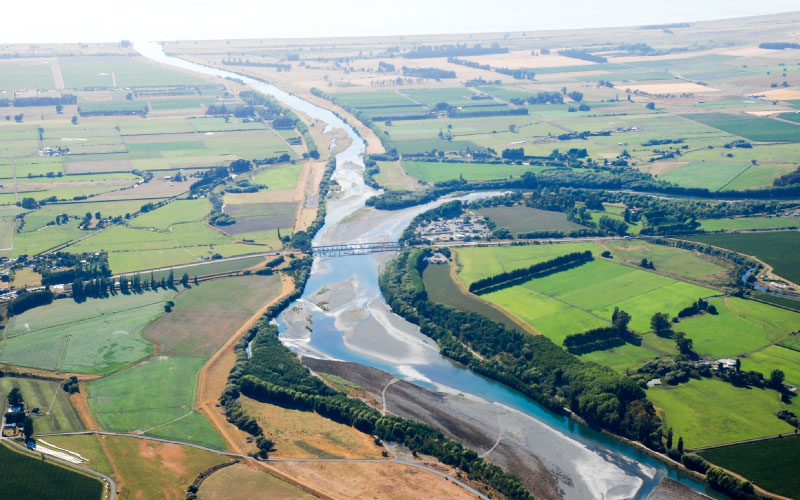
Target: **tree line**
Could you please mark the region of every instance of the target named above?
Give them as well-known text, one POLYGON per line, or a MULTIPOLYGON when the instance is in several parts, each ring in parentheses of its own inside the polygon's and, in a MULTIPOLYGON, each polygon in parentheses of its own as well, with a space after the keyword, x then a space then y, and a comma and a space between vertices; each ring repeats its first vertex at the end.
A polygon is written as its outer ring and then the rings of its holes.
POLYGON ((487 293, 509 287, 529 280, 535 278, 542 277, 553 273, 572 268, 593 260, 592 252, 588 250, 583 252, 574 252, 532 265, 524 268, 520 268, 509 272, 505 272, 477 280, 469 285, 469 289, 470 293, 481 294, 487 293))

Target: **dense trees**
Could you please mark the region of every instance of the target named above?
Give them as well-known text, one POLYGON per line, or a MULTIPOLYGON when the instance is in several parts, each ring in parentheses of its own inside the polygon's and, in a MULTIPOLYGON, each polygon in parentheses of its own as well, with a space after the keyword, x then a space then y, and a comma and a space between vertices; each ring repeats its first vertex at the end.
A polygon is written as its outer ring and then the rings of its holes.
POLYGON ((402 66, 401 70, 404 76, 412 77, 416 77, 439 80, 440 79, 447 79, 456 78, 456 72, 448 70, 443 70, 436 68, 412 67, 402 66))
POLYGON ((428 46, 422 45, 403 54, 403 58, 428 58, 443 57, 466 56, 497 54, 508 53, 509 49, 502 47, 494 43, 488 47, 483 47, 479 44, 476 44, 471 47, 465 44, 449 44, 434 46, 428 46))
POLYGON ((47 286, 44 290, 31 292, 26 290, 20 290, 18 296, 8 304, 8 315, 11 316, 21 314, 26 311, 33 308, 52 303, 53 299, 53 294, 47 286))

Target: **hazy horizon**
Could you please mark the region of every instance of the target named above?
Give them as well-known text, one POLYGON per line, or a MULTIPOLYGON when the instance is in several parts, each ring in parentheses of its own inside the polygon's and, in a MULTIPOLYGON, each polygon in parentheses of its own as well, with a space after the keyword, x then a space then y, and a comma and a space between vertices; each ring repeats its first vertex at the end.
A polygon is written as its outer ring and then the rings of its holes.
POLYGON ((30 16, 30 5, 15 2, 5 8, 6 18, 16 21, 0 34, 0 43, 112 42, 123 39, 150 40, 335 37, 439 34, 596 28, 679 22, 694 22, 798 11, 797 0, 769 0, 757 3, 747 0, 676 0, 667 4, 647 5, 629 0, 610 0, 601 5, 587 0, 568 0, 553 8, 532 6, 530 2, 501 0, 492 5, 474 0, 431 2, 408 0, 399 9, 398 4, 384 1, 346 0, 331 2, 308 0, 301 5, 270 1, 251 6, 244 0, 229 0, 223 9, 217 4, 179 0, 167 3, 143 0, 135 6, 110 4, 99 0, 84 0, 72 3, 66 10, 63 2, 44 0, 36 3, 36 11, 47 15, 30 16))

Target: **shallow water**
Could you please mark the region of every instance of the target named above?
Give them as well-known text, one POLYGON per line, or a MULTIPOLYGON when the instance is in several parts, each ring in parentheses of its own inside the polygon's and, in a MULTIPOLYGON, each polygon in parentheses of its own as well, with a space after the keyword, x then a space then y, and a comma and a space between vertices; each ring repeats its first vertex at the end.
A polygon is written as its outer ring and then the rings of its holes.
MULTIPOLYGON (((532 434, 547 432, 556 445, 544 451, 536 450, 544 461, 569 471, 573 479, 583 484, 579 490, 596 498, 645 498, 663 476, 669 476, 708 494, 716 496, 702 484, 642 452, 560 415, 554 414, 523 395, 500 384, 479 376, 441 356, 434 342, 420 333, 418 328, 390 312, 380 293, 377 280, 379 267, 390 255, 380 254, 321 259, 316 257, 304 294, 277 319, 284 343, 295 351, 312 356, 352 361, 377 368, 418 384, 446 392, 466 395, 489 404, 501 405, 520 413, 522 425, 529 427, 532 434), (353 298, 331 311, 314 304, 316 292, 326 289, 354 288, 353 298)), ((284 104, 336 128, 342 128, 353 141, 347 149, 336 155, 337 167, 333 176, 343 189, 340 197, 328 201, 326 222, 314 242, 335 243, 395 240, 415 215, 441 202, 394 212, 382 212, 362 208, 366 199, 378 192, 364 184, 362 175, 365 144, 352 128, 331 112, 258 80, 227 71, 200 65, 165 55, 160 45, 153 43, 136 43, 135 48, 142 54, 159 62, 221 78, 237 78, 256 90, 272 96, 284 104)), ((567 490, 567 497, 578 498, 567 490)), ((467 197, 488 196, 484 193, 467 197)))

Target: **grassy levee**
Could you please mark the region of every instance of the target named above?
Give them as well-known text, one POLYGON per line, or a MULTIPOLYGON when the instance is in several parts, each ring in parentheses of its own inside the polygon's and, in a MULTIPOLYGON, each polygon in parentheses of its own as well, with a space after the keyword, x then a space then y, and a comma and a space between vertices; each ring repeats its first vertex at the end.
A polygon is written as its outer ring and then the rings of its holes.
POLYGON ((742 444, 700 451, 699 455, 711 462, 743 476, 758 486, 770 492, 792 498, 800 498, 800 475, 796 474, 797 465, 800 460, 800 436, 787 436, 781 439, 775 439, 742 444))
POLYGON ((34 498, 38 500, 81 500, 100 499, 103 491, 103 485, 99 480, 31 456, 11 450, 6 445, 0 444, 0 491, 4 500, 28 500, 34 498))
POLYGON ((673 387, 660 387, 649 389, 646 394, 656 407, 664 411, 666 427, 672 427, 676 438, 681 435, 687 448, 703 447, 780 434, 787 434, 793 432, 793 427, 775 416, 775 412, 782 408, 778 393, 772 390, 753 388, 738 388, 726 382, 715 379, 699 379, 673 387))

